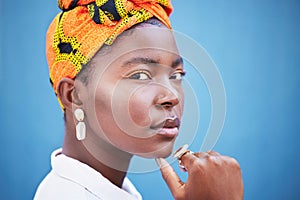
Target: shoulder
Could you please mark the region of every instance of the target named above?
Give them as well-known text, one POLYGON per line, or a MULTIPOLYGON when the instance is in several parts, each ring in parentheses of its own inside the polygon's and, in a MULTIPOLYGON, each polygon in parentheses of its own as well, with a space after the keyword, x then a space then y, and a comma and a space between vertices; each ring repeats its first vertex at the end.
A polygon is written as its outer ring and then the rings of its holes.
POLYGON ((52 170, 44 179, 39 185, 35 195, 34 200, 48 200, 58 199, 56 200, 65 199, 63 200, 74 199, 82 200, 89 199, 98 199, 96 198, 91 198, 93 195, 88 192, 85 188, 78 184, 72 181, 62 177, 58 175, 52 170))

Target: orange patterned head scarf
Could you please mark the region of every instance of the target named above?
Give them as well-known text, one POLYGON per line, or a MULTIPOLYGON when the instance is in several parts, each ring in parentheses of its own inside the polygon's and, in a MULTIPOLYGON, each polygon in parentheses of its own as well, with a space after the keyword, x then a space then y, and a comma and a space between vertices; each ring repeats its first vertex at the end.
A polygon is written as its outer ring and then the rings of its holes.
POLYGON ((170 0, 59 0, 58 3, 62 12, 55 17, 48 29, 46 41, 46 51, 50 75, 50 81, 57 95, 57 85, 60 80, 65 77, 71 78, 75 78, 85 64, 86 65, 101 47, 104 44, 111 45, 117 36, 134 25, 145 21, 153 17, 155 17, 165 24, 169 28, 171 28, 169 16, 172 11, 172 6, 170 0))

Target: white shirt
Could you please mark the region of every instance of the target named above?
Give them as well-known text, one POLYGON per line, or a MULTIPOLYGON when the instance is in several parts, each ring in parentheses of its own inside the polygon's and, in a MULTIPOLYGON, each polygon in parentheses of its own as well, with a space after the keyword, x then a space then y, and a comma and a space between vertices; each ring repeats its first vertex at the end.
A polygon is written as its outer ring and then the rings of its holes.
POLYGON ((143 200, 140 194, 126 176, 121 189, 112 183, 98 172, 92 168, 85 164, 79 161, 69 157, 61 153, 61 148, 52 153, 51 158, 51 163, 52 169, 39 186, 35 195, 34 200, 70 200, 100 200, 118 199, 131 200, 143 200))

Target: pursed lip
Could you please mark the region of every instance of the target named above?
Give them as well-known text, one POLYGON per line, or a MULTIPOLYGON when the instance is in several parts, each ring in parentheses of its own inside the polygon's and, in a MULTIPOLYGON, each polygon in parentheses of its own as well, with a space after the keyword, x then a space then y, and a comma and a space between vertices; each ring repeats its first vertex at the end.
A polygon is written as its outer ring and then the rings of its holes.
POLYGON ((179 129, 180 125, 180 121, 178 117, 172 117, 174 118, 168 117, 162 122, 157 125, 149 127, 152 129, 156 130, 157 134, 162 135, 168 137, 176 137, 178 134, 179 129))
POLYGON ((177 127, 179 130, 180 125, 180 121, 178 117, 172 117, 174 118, 169 117, 167 118, 162 122, 157 125, 152 126, 149 128, 154 129, 169 128, 173 128, 177 127))

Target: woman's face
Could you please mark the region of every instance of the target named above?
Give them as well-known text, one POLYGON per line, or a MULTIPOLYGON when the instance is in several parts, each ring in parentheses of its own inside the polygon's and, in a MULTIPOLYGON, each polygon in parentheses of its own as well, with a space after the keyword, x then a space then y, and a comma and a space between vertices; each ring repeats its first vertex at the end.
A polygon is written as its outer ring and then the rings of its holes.
POLYGON ((148 25, 148 27, 138 28, 133 29, 118 38, 110 48, 101 53, 101 50, 91 61, 94 68, 94 71, 82 96, 88 130, 87 134, 94 134, 99 141, 99 145, 104 142, 122 151, 132 154, 150 158, 157 157, 166 157, 171 153, 178 131, 183 110, 183 92, 181 82, 182 77, 184 74, 182 59, 179 54, 171 31, 164 28, 160 28, 148 25))

